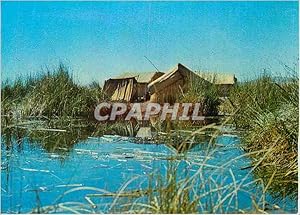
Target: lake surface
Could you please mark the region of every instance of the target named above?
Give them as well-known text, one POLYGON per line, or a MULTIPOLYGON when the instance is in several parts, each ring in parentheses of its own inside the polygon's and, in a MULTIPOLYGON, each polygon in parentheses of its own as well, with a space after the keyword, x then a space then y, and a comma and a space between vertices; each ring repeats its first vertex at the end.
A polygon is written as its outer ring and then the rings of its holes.
MULTIPOLYGON (((200 177, 196 179, 195 188, 201 195, 212 189, 207 181, 207 185, 199 189, 200 180, 211 179, 216 187, 229 185, 235 182, 237 187, 241 182, 240 190, 231 198, 223 199, 233 190, 229 188, 208 197, 204 195, 201 199, 203 205, 215 204, 210 201, 219 202, 224 199, 222 208, 216 212, 237 212, 236 207, 241 211, 251 211, 253 207, 253 199, 259 200, 262 195, 262 189, 259 183, 251 183, 256 179, 250 168, 245 168, 251 165, 251 160, 245 156, 239 146, 239 137, 231 135, 222 135, 217 138, 217 145, 211 146, 205 142, 197 145, 185 153, 179 154, 173 149, 163 144, 136 144, 131 139, 115 136, 107 136, 100 138, 88 138, 77 143, 70 148, 62 147, 55 151, 47 150, 40 144, 31 141, 26 137, 19 141, 12 138, 10 147, 2 139, 1 155, 1 212, 6 213, 25 213, 30 212, 34 209, 39 209, 60 203, 72 204, 76 205, 83 204, 86 211, 79 211, 84 214, 94 212, 98 213, 111 211, 110 205, 114 200, 113 196, 104 197, 84 198, 89 194, 98 194, 102 192, 93 188, 105 190, 111 192, 118 192, 123 185, 130 182, 124 189, 128 191, 147 188, 149 184, 149 174, 153 173, 165 176, 169 165, 175 165, 178 178, 190 177, 198 171, 201 165, 205 164, 200 177), (62 194, 70 190, 72 191, 62 196, 62 194)), ((263 199, 270 208, 268 212, 297 212, 297 201, 287 197, 282 199, 274 198, 267 192, 263 199), (276 210, 270 206, 276 204, 276 210)), ((209 209, 199 208, 199 212, 210 212, 209 209)), ((53 208, 49 207, 45 212, 54 212, 53 208)), ((72 213, 67 208, 65 212, 72 213)))

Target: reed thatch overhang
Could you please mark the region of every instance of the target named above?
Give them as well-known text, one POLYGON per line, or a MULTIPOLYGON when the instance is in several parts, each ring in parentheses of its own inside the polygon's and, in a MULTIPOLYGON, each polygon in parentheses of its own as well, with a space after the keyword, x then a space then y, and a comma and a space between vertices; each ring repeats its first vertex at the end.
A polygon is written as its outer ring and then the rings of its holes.
POLYGON ((179 63, 175 66, 175 67, 165 74, 148 84, 148 88, 153 102, 173 102, 178 94, 185 90, 186 86, 187 83, 192 80, 199 81, 202 83, 210 85, 211 83, 207 81, 202 78, 196 73, 191 70, 185 66, 179 63))
POLYGON ((163 72, 152 72, 138 73, 130 72, 126 72, 124 73, 119 75, 111 79, 122 79, 135 78, 138 84, 139 83, 148 83, 148 84, 164 74, 163 72))
POLYGON ((105 81, 104 86, 104 91, 110 96, 112 101, 124 101, 128 102, 133 101, 144 101, 146 100, 149 93, 148 92, 148 87, 147 89, 148 84, 164 74, 165 73, 159 72, 137 73, 127 72, 122 74, 121 74, 113 78, 111 78, 105 81))
POLYGON ((181 85, 182 88, 184 83, 185 84, 188 79, 200 79, 204 80, 199 75, 180 63, 177 64, 177 65, 168 72, 163 75, 155 80, 148 84, 149 91, 152 93, 162 91, 166 89, 168 87, 175 84, 177 85, 181 85))
POLYGON ((130 72, 126 72, 115 77, 105 81, 104 87, 104 91, 110 96, 112 101, 141 102, 149 100, 150 96, 154 98, 152 102, 166 102, 173 101, 176 96, 186 90, 188 82, 192 80, 199 81, 200 84, 210 85, 212 84, 217 85, 220 92, 220 96, 227 96, 229 90, 237 81, 236 77, 232 74, 228 74, 205 72, 193 72, 191 69, 179 63, 173 68, 166 73, 158 72, 138 73, 130 72))

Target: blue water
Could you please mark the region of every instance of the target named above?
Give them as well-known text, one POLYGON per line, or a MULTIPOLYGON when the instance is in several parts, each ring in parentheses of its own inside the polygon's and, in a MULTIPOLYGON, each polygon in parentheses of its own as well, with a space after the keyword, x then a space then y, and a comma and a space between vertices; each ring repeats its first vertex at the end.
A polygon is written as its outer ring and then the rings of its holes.
MULTIPOLYGON (((126 138, 116 137, 90 138, 75 144, 72 149, 60 148, 60 152, 47 152, 38 144, 32 143, 24 137, 18 148, 14 142, 10 148, 2 143, 1 150, 2 154, 1 159, 1 212, 6 213, 26 213, 38 208, 59 203, 74 202, 83 203, 88 211, 80 212, 109 212, 110 206, 114 199, 110 197, 92 198, 92 202, 98 206, 94 209, 85 197, 88 194, 102 193, 98 190, 91 190, 97 188, 116 193, 124 184, 131 180, 125 190, 133 190, 147 188, 150 173, 158 173, 165 175, 168 168, 171 164, 178 165, 177 171, 178 179, 194 175, 202 164, 206 164, 201 172, 203 178, 195 177, 195 190, 202 194, 211 189, 212 181, 219 186, 225 186, 235 181, 237 185, 242 181, 241 188, 236 197, 224 200, 224 210, 216 212, 234 212, 233 208, 237 206, 240 210, 251 210, 253 196, 258 199, 261 195, 261 186, 251 182, 255 179, 249 169, 241 170, 241 168, 250 166, 250 159, 242 156, 244 152, 239 147, 239 138, 235 136, 220 136, 217 140, 217 145, 209 148, 207 143, 200 144, 191 149, 187 153, 181 154, 163 144, 137 144, 126 138), (197 187, 203 180, 207 180, 207 185, 201 188, 197 187), (75 188, 79 190, 60 196, 65 192, 75 188)), ((278 212, 296 212, 297 202, 288 198, 281 200, 277 200, 266 194, 266 201, 270 204, 276 204, 282 209, 278 212)), ((216 191, 213 197, 214 201, 226 196, 230 191, 225 189, 220 195, 216 191)), ((203 204, 209 205, 210 198, 204 196, 201 200, 203 204)), ((199 212, 209 210, 199 208, 199 212)))

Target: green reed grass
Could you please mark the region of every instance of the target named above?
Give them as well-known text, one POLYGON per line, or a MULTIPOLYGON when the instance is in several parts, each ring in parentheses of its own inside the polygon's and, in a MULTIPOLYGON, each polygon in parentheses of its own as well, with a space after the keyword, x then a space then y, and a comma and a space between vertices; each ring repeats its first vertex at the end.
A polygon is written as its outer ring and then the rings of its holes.
POLYGON ((26 117, 31 116, 44 116, 48 118, 73 117, 78 117, 93 118, 93 110, 99 101, 101 101, 106 98, 100 86, 95 82, 87 86, 82 86, 76 83, 75 82, 68 68, 65 65, 61 64, 52 71, 48 70, 35 77, 30 77, 24 80, 19 79, 12 84, 5 82, 2 85, 1 91, 2 95, 2 115, 17 115, 26 117))
MULTIPOLYGON (((242 138, 243 145, 246 151, 253 152, 270 148, 275 143, 276 143, 271 152, 260 166, 256 170, 259 177, 267 180, 271 177, 275 177, 273 185, 275 192, 280 191, 281 196, 290 194, 297 195, 297 187, 298 167, 297 163, 298 151, 297 147, 298 141, 299 116, 298 107, 299 98, 298 93, 299 80, 295 70, 293 74, 288 76, 275 79, 268 74, 264 74, 257 79, 243 83, 238 84, 231 92, 229 99, 231 103, 229 110, 237 110, 233 117, 235 125, 239 128, 243 129, 242 138)), ((265 154, 262 152, 254 155, 255 159, 265 154)))
POLYGON ((202 79, 196 79, 191 78, 186 87, 186 92, 184 92, 179 96, 178 101, 178 102, 195 103, 200 103, 201 105, 200 112, 205 116, 214 116, 218 115, 218 108, 220 104, 219 95, 218 91, 216 86, 202 79))
MULTIPOLYGON (((119 191, 115 193, 95 188, 82 187, 67 191, 64 195, 81 190, 95 190, 94 196, 100 196, 104 193, 115 197, 113 204, 109 206, 109 212, 146 213, 226 213, 230 212, 249 213, 265 213, 271 208, 279 208, 266 201, 266 192, 277 189, 287 195, 296 191, 298 187, 288 185, 297 185, 297 148, 298 126, 298 78, 293 78, 283 82, 277 82, 267 75, 255 80, 240 84, 231 92, 230 99, 233 118, 237 126, 244 129, 243 140, 246 153, 220 166, 210 166, 207 162, 213 155, 214 149, 208 150, 203 162, 195 160, 191 162, 198 167, 196 172, 190 172, 185 177, 179 178, 176 174, 178 166, 170 166, 165 174, 154 174, 149 176, 149 187, 145 190, 125 190, 130 182, 126 183, 119 191), (231 163, 244 157, 253 157, 253 163, 248 174, 239 182, 230 168, 231 163), (249 192, 246 188, 255 184, 260 191, 259 193, 249 193, 252 198, 252 207, 244 211, 239 207, 238 196, 240 192, 249 192), (225 179, 216 180, 213 173, 228 171, 233 179, 228 184, 225 179), (246 182, 251 173, 255 173, 257 178, 251 182, 246 182), (128 198, 125 203, 119 201, 126 194, 128 198), (207 168, 211 171, 210 175, 205 174, 207 168), (234 204, 230 206, 223 206, 229 202, 234 204)), ((62 117, 75 117, 88 115, 90 106, 98 99, 103 99, 104 95, 98 86, 82 87, 74 83, 64 67, 60 66, 56 71, 41 77, 23 82, 17 82, 11 86, 5 86, 2 91, 5 104, 4 113, 9 114, 17 110, 23 114, 31 116, 62 117), (44 99, 51 105, 47 107, 43 104, 44 99), (14 93, 18 94, 14 97, 14 93)), ((56 202, 52 205, 38 208, 38 212, 46 212, 99 213, 104 212, 97 210, 97 205, 87 202, 86 204, 75 202, 56 202)), ((207 87, 193 85, 195 86, 180 99, 190 102, 209 101, 207 106, 214 110, 218 105, 217 95, 212 88, 210 92, 207 87)), ((134 135, 135 127, 131 125, 116 124, 112 129, 119 134, 134 135)), ((182 143, 186 140, 192 139, 199 130, 195 130, 192 134, 179 138, 182 143)), ((100 133, 110 132, 108 125, 98 124, 100 133), (100 127, 107 127, 104 132, 100 127)), ((53 140, 49 140, 51 146, 62 140, 60 138, 53 140)), ((32 139, 37 139, 33 134, 32 139)))

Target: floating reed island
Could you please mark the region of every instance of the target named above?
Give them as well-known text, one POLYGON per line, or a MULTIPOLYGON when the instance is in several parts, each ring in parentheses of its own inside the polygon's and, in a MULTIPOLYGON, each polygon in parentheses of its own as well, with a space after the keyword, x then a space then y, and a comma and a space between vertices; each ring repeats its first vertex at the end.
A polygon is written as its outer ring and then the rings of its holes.
MULTIPOLYGON (((188 143, 192 139, 201 143, 201 136, 215 131, 230 124, 239 134, 241 138, 241 146, 252 159, 252 165, 248 168, 253 168, 259 178, 263 179, 271 187, 274 192, 284 196, 290 194, 296 196, 297 192, 297 178, 298 174, 297 157, 299 106, 298 90, 299 82, 296 69, 284 66, 284 75, 278 79, 265 73, 253 80, 238 82, 234 75, 225 75, 195 72, 179 63, 172 69, 165 73, 159 71, 143 75, 130 73, 106 80, 103 87, 96 81, 85 87, 75 82, 68 68, 62 64, 53 70, 47 70, 39 75, 17 80, 11 83, 7 81, 2 83, 1 91, 2 97, 1 108, 2 136, 16 134, 21 136, 29 130, 32 139, 42 142, 47 140, 45 147, 53 146, 49 137, 58 132, 60 140, 55 140, 57 149, 74 144, 84 136, 89 137, 103 136, 105 134, 113 134, 136 137, 142 127, 149 134, 155 132, 159 135, 158 141, 182 148, 178 152, 184 151, 182 143, 188 143), (122 117, 115 121, 98 122, 94 117, 94 111, 97 105, 102 102, 112 103, 117 101, 127 103, 139 102, 144 105, 150 102, 163 103, 201 103, 199 112, 208 119, 203 123, 198 123, 192 120, 182 121, 158 120, 154 117, 147 122, 142 122, 138 120, 125 121, 122 117), (218 122, 213 120, 221 115, 218 122), (66 138, 62 133, 69 134, 66 138), (209 127, 212 122, 217 123, 209 127)), ((141 136, 147 137, 141 132, 141 136)))

